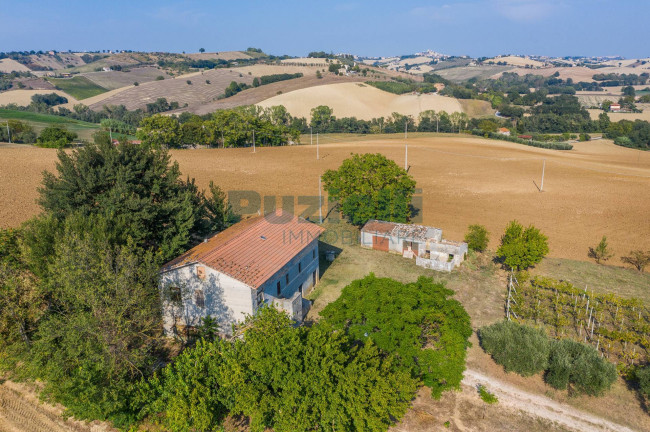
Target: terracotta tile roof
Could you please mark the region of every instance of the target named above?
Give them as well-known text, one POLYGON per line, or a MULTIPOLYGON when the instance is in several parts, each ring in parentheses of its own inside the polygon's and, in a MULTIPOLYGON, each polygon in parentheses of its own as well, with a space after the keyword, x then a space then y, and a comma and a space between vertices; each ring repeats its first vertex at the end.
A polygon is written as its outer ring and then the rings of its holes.
POLYGON ((375 220, 371 220, 366 223, 362 229, 362 231, 370 232, 374 232, 386 234, 390 234, 397 224, 392 222, 388 222, 375 220))
POLYGON ((276 213, 256 217, 237 223, 164 265, 161 271, 165 272, 191 263, 198 262, 240 281, 253 288, 258 288, 306 247, 325 230, 321 227, 289 213, 280 214, 276 213))

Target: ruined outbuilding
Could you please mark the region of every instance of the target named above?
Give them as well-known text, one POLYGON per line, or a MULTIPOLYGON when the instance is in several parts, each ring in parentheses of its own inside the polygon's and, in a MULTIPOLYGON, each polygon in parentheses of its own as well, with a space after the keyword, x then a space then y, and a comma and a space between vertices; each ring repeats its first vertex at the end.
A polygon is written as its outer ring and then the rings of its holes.
POLYGON ((450 241, 442 239, 442 230, 428 226, 372 220, 365 224, 361 230, 360 241, 362 247, 399 254, 406 258, 415 259, 418 266, 440 271, 449 272, 463 262, 468 251, 467 243, 450 241))

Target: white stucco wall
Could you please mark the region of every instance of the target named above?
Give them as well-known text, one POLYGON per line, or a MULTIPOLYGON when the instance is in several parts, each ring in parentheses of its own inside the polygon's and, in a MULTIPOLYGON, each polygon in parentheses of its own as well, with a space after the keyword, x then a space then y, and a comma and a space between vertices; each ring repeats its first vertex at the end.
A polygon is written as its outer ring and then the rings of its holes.
POLYGON ((230 333, 232 324, 243 321, 246 315, 253 314, 256 308, 256 292, 245 284, 226 275, 201 264, 191 264, 186 266, 166 272, 161 275, 161 291, 163 310, 163 320, 165 332, 168 336, 173 336, 174 322, 186 326, 195 326, 200 324, 201 318, 211 316, 218 320, 221 332, 230 333), (169 295, 170 287, 178 287, 181 291, 181 302, 172 302, 169 295), (195 299, 195 290, 202 290, 204 295, 204 308, 197 306, 195 299), (205 277, 201 280, 197 275, 197 266, 205 267, 205 277))
POLYGON ((319 262, 318 239, 314 239, 296 256, 272 276, 256 290, 231 277, 202 264, 193 263, 161 274, 161 293, 163 312, 163 320, 165 332, 168 336, 174 336, 174 323, 185 326, 196 326, 200 324, 203 317, 210 316, 218 320, 222 332, 231 334, 232 324, 243 321, 246 315, 253 315, 260 305, 257 301, 259 291, 263 292, 262 302, 284 309, 294 319, 301 321, 308 308, 309 301, 301 301, 319 279, 319 262), (180 287, 182 300, 179 302, 170 301, 170 287, 180 287), (205 300, 203 309, 195 303, 195 290, 202 290, 205 300), (204 267, 206 276, 202 279, 197 276, 197 267, 204 267), (281 294, 277 296, 277 282, 281 282, 281 294))

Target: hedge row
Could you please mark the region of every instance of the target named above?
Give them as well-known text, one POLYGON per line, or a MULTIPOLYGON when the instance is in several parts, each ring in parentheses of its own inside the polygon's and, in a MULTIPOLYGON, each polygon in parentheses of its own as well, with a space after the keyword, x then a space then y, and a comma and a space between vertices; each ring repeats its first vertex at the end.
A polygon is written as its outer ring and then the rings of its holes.
POLYGON ((507 141, 526 145, 534 147, 557 150, 572 150, 573 146, 567 143, 553 142, 546 142, 523 139, 515 136, 509 136, 493 132, 488 132, 478 129, 474 129, 469 132, 473 135, 479 136, 487 138, 507 141))

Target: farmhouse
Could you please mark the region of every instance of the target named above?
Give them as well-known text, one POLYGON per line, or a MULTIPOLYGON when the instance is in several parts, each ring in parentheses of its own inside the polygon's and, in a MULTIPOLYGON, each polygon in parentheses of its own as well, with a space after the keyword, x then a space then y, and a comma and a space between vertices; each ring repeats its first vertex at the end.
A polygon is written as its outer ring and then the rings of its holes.
POLYGON ((442 230, 426 226, 371 220, 365 224, 361 231, 360 245, 363 247, 400 254, 406 258, 415 258, 417 266, 448 272, 462 263, 468 250, 467 243, 454 242, 442 239, 442 230))
POLYGON ((324 231, 321 227, 288 213, 272 213, 242 221, 219 233, 166 264, 161 271, 161 293, 165 334, 172 336, 198 325, 205 316, 217 319, 221 332, 229 333, 233 324, 244 320, 245 316, 254 314, 258 308, 265 304, 271 305, 287 312, 293 320, 300 322, 312 304, 303 297, 319 280, 318 236, 324 231))
POLYGON ((621 110, 621 105, 617 103, 613 103, 609 106, 610 112, 620 112, 621 110))
POLYGON ((511 133, 509 129, 504 127, 500 127, 497 132, 502 135, 509 136, 510 136, 510 132, 511 133))

